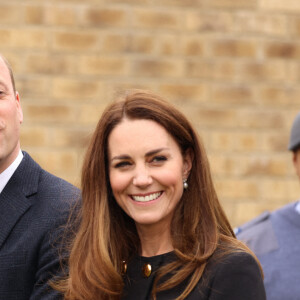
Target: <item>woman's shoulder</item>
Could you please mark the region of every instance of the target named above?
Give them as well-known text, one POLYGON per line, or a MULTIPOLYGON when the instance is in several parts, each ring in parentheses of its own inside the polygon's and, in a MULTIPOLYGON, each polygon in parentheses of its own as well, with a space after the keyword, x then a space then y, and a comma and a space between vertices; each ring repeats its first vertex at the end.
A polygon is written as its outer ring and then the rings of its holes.
POLYGON ((258 270, 259 268, 257 261, 252 254, 249 253, 243 250, 237 250, 227 251, 217 250, 216 252, 209 261, 209 265, 211 263, 214 267, 221 268, 222 266, 231 265, 238 265, 242 264, 243 265, 250 265, 257 266, 258 270))
POLYGON ((254 256, 247 252, 242 250, 231 251, 227 253, 223 253, 218 250, 215 255, 212 256, 207 265, 205 273, 203 278, 210 295, 213 296, 212 299, 229 299, 233 300, 237 299, 252 300, 265 300, 265 294, 262 274, 259 265, 254 256))
POLYGON ((230 276, 238 274, 243 275, 254 274, 261 278, 263 277, 261 269, 257 260, 252 254, 244 250, 236 249, 227 250, 221 249, 217 249, 210 259, 208 261, 206 268, 206 273, 209 273, 210 275, 215 277, 220 276, 230 276))

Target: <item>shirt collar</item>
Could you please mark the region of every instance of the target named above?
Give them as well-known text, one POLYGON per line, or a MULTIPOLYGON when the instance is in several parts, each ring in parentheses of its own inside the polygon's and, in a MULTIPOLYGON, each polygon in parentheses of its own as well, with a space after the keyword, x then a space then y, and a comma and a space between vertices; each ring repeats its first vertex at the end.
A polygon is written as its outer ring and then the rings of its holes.
POLYGON ((300 201, 296 204, 295 209, 300 215, 300 201))
POLYGON ((5 170, 0 174, 0 195, 1 193, 10 179, 21 162, 23 158, 23 154, 21 150, 20 150, 18 155, 12 164, 5 170))

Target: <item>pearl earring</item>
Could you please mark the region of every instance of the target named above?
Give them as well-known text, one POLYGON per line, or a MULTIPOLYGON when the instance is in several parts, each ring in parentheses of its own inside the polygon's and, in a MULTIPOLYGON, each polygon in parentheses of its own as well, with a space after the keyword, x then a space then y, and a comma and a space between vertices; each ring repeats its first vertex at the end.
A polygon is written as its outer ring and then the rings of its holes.
POLYGON ((184 179, 183 182, 183 188, 185 189, 189 188, 188 187, 187 179, 184 179))

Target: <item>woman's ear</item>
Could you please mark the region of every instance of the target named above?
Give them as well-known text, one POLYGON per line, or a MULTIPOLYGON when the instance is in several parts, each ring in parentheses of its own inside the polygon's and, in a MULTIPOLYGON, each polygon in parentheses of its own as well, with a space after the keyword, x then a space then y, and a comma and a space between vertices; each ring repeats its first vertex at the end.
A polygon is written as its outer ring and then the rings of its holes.
POLYGON ((192 167, 193 161, 194 156, 192 151, 190 150, 192 149, 188 149, 183 156, 183 178, 186 179, 188 178, 192 167))

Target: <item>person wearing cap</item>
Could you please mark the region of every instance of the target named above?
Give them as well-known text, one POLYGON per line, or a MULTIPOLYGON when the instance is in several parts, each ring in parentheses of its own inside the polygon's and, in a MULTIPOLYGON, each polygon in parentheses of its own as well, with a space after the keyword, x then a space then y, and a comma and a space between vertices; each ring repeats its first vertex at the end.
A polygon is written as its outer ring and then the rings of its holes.
MULTIPOLYGON (((300 203, 299 201, 291 203, 273 212, 266 212, 240 227, 236 229, 237 238, 245 242, 256 255, 261 263, 264 271, 264 283, 268 300, 281 300, 285 299, 292 300, 300 300, 300 203)), ((300 111, 294 121, 292 126, 288 148, 292 153, 292 159, 297 174, 300 180, 300 111)))

